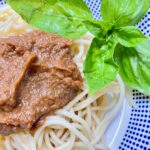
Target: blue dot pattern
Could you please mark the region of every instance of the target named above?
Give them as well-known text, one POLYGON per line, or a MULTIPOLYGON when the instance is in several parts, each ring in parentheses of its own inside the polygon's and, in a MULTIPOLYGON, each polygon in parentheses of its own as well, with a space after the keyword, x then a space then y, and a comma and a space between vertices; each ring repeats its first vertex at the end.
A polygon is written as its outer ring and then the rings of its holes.
POLYGON ((141 21, 137 26, 144 34, 145 36, 150 37, 150 8, 149 11, 141 21))
MULTIPOLYGON (((134 100, 138 107, 139 108, 132 108, 130 119, 129 123, 123 138, 122 141, 118 147, 119 150, 150 150, 150 97, 144 95, 136 90, 133 90, 133 100, 134 100)), ((85 2, 92 12, 95 19, 99 20, 101 19, 100 6, 101 0, 84 0, 85 2)), ((150 37, 150 11, 149 11, 137 26, 147 37, 150 37)), ((4 5, 6 3, 2 0, 0 0, 0 5, 4 5)))
POLYGON ((101 0, 84 0, 87 5, 91 11, 95 19, 100 20, 101 18, 100 8, 101 0))
POLYGON ((135 102, 137 106, 137 108, 132 108, 130 119, 129 123, 128 124, 128 128, 127 126, 126 132, 119 147, 119 150, 150 150, 150 97, 148 96, 146 96, 136 90, 133 90, 133 99, 135 102))
POLYGON ((5 5, 6 3, 2 0, 0 0, 0 5, 5 5))

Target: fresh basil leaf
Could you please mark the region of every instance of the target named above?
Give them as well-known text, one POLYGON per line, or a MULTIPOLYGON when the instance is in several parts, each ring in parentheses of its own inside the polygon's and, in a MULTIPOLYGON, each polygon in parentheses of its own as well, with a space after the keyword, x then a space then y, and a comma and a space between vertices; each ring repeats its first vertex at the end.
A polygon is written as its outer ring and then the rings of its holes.
POLYGON ((143 35, 143 34, 137 27, 133 26, 128 26, 124 27, 120 27, 119 29, 113 31, 115 32, 113 34, 115 39, 122 45, 126 47, 134 47, 139 44, 148 39, 143 35))
POLYGON ((82 22, 89 19, 93 19, 92 14, 85 4, 82 0, 78 0, 78 2, 75 0, 34 0, 30 1, 22 0, 6 0, 6 1, 15 11, 21 15, 23 19, 33 26, 45 31, 59 34, 60 35, 66 37, 74 38, 79 37, 87 32, 86 28, 82 22))
POLYGON ((134 48, 127 48, 120 45, 118 45, 115 49, 115 55, 114 53, 115 60, 119 66, 120 70, 120 74, 123 79, 127 85, 142 92, 143 93, 150 95, 150 40, 146 40, 148 41, 145 41, 134 48))
POLYGON ((144 16, 148 10, 149 6, 149 0, 102 0, 101 9, 102 17, 105 21, 110 22, 114 24, 114 26, 119 26, 134 25, 138 23, 144 16))
POLYGON ((112 24, 109 24, 101 20, 100 21, 96 20, 91 20, 87 21, 84 21, 84 23, 88 30, 89 31, 94 35, 96 36, 94 37, 101 38, 105 38, 108 33, 109 30, 111 30, 112 24))
POLYGON ((84 75, 89 88, 89 92, 92 94, 97 91, 103 88, 107 85, 114 80, 115 80, 117 72, 118 72, 118 68, 114 62, 113 57, 114 49, 116 45, 117 44, 111 41, 107 42, 104 40, 100 40, 96 38, 94 38, 92 42, 91 46, 86 57, 86 59, 84 63, 84 75))

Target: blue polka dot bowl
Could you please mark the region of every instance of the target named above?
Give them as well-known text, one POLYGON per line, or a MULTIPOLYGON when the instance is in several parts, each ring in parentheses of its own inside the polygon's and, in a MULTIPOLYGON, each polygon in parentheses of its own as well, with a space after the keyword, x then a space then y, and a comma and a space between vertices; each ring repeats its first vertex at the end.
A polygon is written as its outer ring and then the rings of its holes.
MULTIPOLYGON (((129 90, 129 94, 132 101, 132 106, 130 105, 128 101, 124 101, 123 107, 117 115, 107 130, 105 134, 104 140, 110 150, 150 150, 150 97, 144 95, 136 90, 129 90)), ((99 5, 100 7, 101 0, 84 0, 89 8, 90 8, 92 12, 95 19, 101 19, 101 15, 99 9, 99 5)), ((137 25, 140 30, 148 37, 150 37, 150 9, 149 11, 138 25, 137 25)), ((0 8, 5 7, 6 4, 5 4, 3 0, 0 0, 0 8)))

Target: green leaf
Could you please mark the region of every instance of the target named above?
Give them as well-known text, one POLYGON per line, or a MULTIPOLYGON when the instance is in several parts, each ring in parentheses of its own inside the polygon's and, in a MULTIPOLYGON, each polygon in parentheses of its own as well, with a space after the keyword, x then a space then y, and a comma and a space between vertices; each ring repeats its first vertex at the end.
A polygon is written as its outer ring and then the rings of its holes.
POLYGON ((120 74, 123 79, 127 85, 142 92, 143 93, 150 95, 150 40, 146 40, 148 41, 145 41, 134 48, 126 48, 120 45, 117 46, 115 50, 115 60, 119 66, 120 70, 120 74))
POLYGON ((88 30, 89 31, 94 35, 96 36, 94 37, 101 38, 105 38, 105 37, 107 34, 110 29, 111 31, 112 24, 109 24, 101 20, 102 21, 94 20, 90 20, 88 21, 84 21, 84 23, 88 30))
POLYGON ((115 80, 117 72, 118 72, 118 68, 115 63, 114 64, 113 57, 114 49, 116 45, 117 44, 112 41, 107 42, 104 40, 99 40, 95 38, 93 40, 90 48, 86 57, 86 59, 84 63, 84 75, 89 88, 90 93, 92 94, 97 91, 103 88, 107 85, 112 81, 115 80))
POLYGON ((15 11, 21 15, 23 19, 33 26, 45 31, 55 33, 60 35, 66 37, 74 38, 79 37, 87 32, 87 30, 83 23, 83 21, 90 19, 93 19, 92 15, 90 11, 82 0, 78 0, 78 2, 75 0, 34 0, 30 1, 24 0, 6 0, 6 1, 15 11))
POLYGON ((115 39, 122 45, 126 47, 134 47, 139 44, 145 41, 146 40, 148 39, 143 35, 143 34, 137 27, 133 26, 128 26, 124 27, 120 27, 119 29, 114 30, 114 34, 113 34, 115 39))
POLYGON ((114 26, 119 26, 134 25, 138 23, 144 16, 148 10, 149 6, 149 0, 102 0, 101 9, 102 17, 104 20, 105 21, 110 22, 114 24, 114 26))

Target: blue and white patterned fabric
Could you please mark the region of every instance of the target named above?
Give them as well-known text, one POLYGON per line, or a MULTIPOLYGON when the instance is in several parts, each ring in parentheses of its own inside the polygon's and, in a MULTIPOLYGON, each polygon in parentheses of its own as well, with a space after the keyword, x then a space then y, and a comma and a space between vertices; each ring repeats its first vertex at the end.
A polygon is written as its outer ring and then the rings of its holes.
MULTIPOLYGON (((150 97, 144 95, 133 89, 132 94, 132 99, 135 103, 137 107, 131 107, 127 101, 125 102, 124 103, 123 109, 118 113, 118 115, 112 124, 107 131, 105 140, 111 150, 150 150, 150 97)), ((100 10, 100 6, 101 0, 84 0, 92 12, 95 19, 101 19, 100 10)), ((150 11, 149 11, 138 25, 137 25, 142 32, 147 36, 150 37, 150 11)), ((3 0, 0 0, 0 7, 2 7, 6 5, 3 0)))

